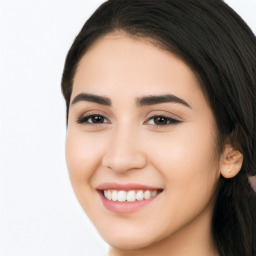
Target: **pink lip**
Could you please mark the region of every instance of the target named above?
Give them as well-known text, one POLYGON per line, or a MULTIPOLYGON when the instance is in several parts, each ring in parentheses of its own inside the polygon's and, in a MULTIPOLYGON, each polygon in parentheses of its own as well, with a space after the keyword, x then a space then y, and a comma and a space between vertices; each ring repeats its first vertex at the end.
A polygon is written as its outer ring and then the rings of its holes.
POLYGON ((104 196, 102 190, 112 189, 115 190, 125 190, 123 191, 132 190, 158 190, 158 188, 155 188, 143 185, 137 184, 123 184, 109 183, 105 183, 97 187, 98 193, 105 208, 113 212, 125 214, 132 213, 151 203, 152 202, 156 199, 157 199, 160 193, 159 193, 155 196, 145 200, 130 202, 121 202, 109 200, 104 196))
POLYGON ((118 190, 125 190, 123 191, 132 190, 162 190, 161 188, 148 186, 146 185, 131 183, 124 184, 112 183, 104 183, 100 185, 95 189, 100 190, 105 190, 109 189, 118 190))

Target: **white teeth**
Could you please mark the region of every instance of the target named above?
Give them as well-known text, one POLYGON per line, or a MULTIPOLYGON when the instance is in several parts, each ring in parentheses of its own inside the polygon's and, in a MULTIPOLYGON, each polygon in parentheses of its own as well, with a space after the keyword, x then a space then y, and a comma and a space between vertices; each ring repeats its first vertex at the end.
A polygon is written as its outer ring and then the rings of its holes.
POLYGON ((118 194, 116 190, 114 191, 112 191, 112 195, 111 200, 113 201, 117 201, 118 199, 118 194))
POLYGON ((136 200, 135 195, 136 195, 135 191, 129 191, 127 194, 127 201, 132 202, 136 200))
POLYGON ((104 195, 107 199, 111 200, 111 191, 109 190, 104 190, 104 195))
POLYGON ((109 200, 123 202, 127 201, 130 202, 145 200, 149 199, 152 197, 156 196, 158 193, 158 191, 156 190, 145 190, 147 191, 140 190, 136 191, 134 190, 126 191, 108 190, 104 190, 104 196, 109 200))
POLYGON ((136 200, 140 201, 144 199, 144 195, 142 190, 140 191, 138 191, 136 195, 136 200))
POLYGON ((122 202, 126 201, 127 195, 128 194, 124 191, 119 191, 117 196, 117 200, 120 202, 122 202))
POLYGON ((144 199, 149 199, 151 196, 151 194, 149 190, 148 190, 144 192, 144 199))

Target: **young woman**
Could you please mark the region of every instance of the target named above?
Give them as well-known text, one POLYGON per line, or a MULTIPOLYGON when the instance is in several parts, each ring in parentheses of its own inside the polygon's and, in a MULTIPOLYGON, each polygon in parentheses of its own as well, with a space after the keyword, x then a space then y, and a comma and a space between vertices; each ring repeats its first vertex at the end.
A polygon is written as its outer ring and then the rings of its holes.
POLYGON ((243 256, 256 256, 256 196, 248 180, 256 171, 256 41, 253 33, 239 16, 221 0, 109 0, 100 6, 86 23, 76 38, 67 56, 62 79, 62 88, 67 108, 67 127, 66 156, 71 182, 79 202, 105 241, 111 246, 109 255, 150 255, 243 256))

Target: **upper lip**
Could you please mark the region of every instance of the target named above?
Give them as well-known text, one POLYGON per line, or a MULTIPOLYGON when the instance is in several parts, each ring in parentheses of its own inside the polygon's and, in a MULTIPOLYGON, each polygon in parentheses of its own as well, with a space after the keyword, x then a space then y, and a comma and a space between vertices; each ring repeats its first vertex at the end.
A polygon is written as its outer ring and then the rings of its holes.
POLYGON ((162 190, 162 188, 145 185, 141 184, 131 183, 122 184, 116 183, 102 183, 95 188, 98 190, 106 190, 110 189, 117 190, 162 190))

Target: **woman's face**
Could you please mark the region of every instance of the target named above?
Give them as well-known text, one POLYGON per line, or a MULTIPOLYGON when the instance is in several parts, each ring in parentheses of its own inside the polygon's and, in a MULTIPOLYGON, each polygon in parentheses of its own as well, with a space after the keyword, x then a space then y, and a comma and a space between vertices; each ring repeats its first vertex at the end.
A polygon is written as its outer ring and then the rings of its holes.
POLYGON ((69 114, 66 147, 66 158, 72 186, 81 205, 102 236, 111 246, 122 249, 136 249, 149 246, 160 241, 169 240, 188 232, 194 232, 194 236, 205 233, 210 234, 210 224, 216 184, 220 175, 219 158, 216 147, 216 123, 208 103, 192 70, 180 59, 171 53, 158 48, 146 40, 132 38, 122 34, 106 35, 97 41, 83 57, 80 62, 74 78, 69 114))

